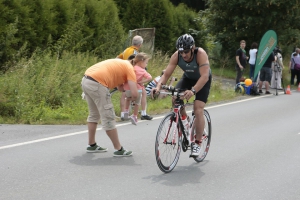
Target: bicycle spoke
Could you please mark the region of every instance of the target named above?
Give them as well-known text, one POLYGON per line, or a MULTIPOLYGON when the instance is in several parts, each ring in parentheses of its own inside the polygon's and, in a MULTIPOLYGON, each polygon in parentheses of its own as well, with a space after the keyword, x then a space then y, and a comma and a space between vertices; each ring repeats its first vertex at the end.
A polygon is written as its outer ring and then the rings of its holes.
POLYGON ((178 161, 181 149, 180 143, 181 139, 178 134, 178 128, 176 124, 173 120, 173 113, 170 113, 163 119, 159 127, 157 134, 155 148, 156 159, 158 166, 161 170, 162 171, 167 173, 172 171, 176 165, 178 161))
POLYGON ((194 157, 194 160, 197 162, 202 162, 205 158, 208 152, 210 146, 211 136, 211 122, 209 114, 205 109, 204 112, 205 125, 204 129, 203 134, 201 141, 201 145, 200 154, 198 157, 194 157))

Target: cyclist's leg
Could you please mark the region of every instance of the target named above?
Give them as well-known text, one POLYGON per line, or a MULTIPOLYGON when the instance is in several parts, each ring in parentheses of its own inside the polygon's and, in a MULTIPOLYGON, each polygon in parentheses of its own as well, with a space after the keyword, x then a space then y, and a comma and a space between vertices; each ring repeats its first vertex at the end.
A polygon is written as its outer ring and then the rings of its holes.
POLYGON ((194 107, 195 119, 196 137, 196 141, 201 141, 202 136, 204 129, 205 124, 204 115, 204 108, 207 101, 210 89, 211 83, 211 76, 210 76, 208 81, 207 82, 200 91, 197 92, 196 95, 194 103, 194 107))
MULTIPOLYGON (((188 79, 183 75, 179 81, 177 83, 175 87, 175 88, 184 89, 190 89, 194 86, 197 81, 195 81, 188 79)), ((187 116, 187 114, 184 107, 183 107, 180 112, 182 116, 187 116)), ((172 102, 174 106, 174 98, 172 101, 172 102)))
POLYGON ((204 111, 205 103, 203 101, 195 100, 194 105, 195 122, 194 122, 196 133, 196 141, 199 141, 200 143, 202 136, 203 132, 205 123, 204 118, 204 111))
POLYGON ((196 95, 194 103, 194 109, 195 119, 194 123, 196 135, 195 142, 195 144, 192 144, 191 152, 191 156, 199 156, 201 152, 201 141, 204 130, 205 125, 204 112, 204 108, 208 98, 211 82, 211 76, 210 76, 208 81, 207 82, 200 91, 197 92, 196 95))

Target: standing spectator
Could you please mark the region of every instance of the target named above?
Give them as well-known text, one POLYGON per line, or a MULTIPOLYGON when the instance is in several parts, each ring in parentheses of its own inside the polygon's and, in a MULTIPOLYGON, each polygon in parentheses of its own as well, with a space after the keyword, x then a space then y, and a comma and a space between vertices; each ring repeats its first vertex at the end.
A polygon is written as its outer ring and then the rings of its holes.
POLYGON ((296 86, 297 85, 299 85, 300 81, 300 58, 299 54, 295 53, 294 52, 292 60, 292 64, 294 69, 293 69, 295 74, 297 78, 296 86))
POLYGON ((284 66, 282 61, 282 57, 281 50, 277 46, 274 50, 274 54, 276 58, 275 57, 276 62, 273 63, 272 68, 273 72, 272 75, 271 84, 271 88, 273 88, 282 89, 281 82, 282 75, 282 71, 284 68, 284 66))
POLYGON ((88 125, 88 145, 86 151, 91 153, 106 152, 108 148, 98 146, 95 139, 97 125, 100 119, 101 119, 102 126, 108 136, 111 140, 115 149, 114 156, 131 156, 133 151, 128 151, 122 147, 119 141, 118 134, 115 124, 115 114, 112 102, 111 101, 109 88, 110 89, 117 87, 121 91, 123 91, 123 84, 128 83, 131 92, 132 100, 136 99, 138 94, 136 82, 136 76, 133 67, 129 61, 117 59, 109 59, 96 64, 87 69, 81 83, 83 92, 89 108, 89 114, 87 119, 88 125))
POLYGON ((291 77, 290 84, 293 85, 294 85, 294 80, 296 75, 296 71, 294 69, 294 62, 293 64, 292 60, 294 56, 293 56, 296 52, 296 56, 299 57, 300 55, 299 56, 300 50, 300 48, 296 48, 295 50, 296 51, 292 53, 291 58, 289 63, 289 67, 290 71, 289 72, 291 73, 291 77))
POLYGON ((137 87, 139 92, 138 97, 136 101, 132 101, 130 97, 131 97, 131 93, 129 85, 126 83, 124 84, 124 88, 126 96, 125 112, 124 114, 128 115, 130 102, 134 103, 134 109, 133 113, 130 117, 132 124, 137 125, 138 120, 137 119, 138 112, 139 106, 141 102, 142 91, 144 87, 143 83, 149 82, 152 78, 152 77, 145 69, 147 66, 149 59, 150 59, 148 55, 144 53, 138 53, 132 61, 131 60, 133 67, 134 65, 134 70, 136 75, 137 83, 137 87))
MULTIPOLYGON (((126 60, 128 59, 128 57, 134 54, 136 55, 141 47, 143 43, 143 39, 141 36, 137 35, 133 37, 132 42, 132 46, 131 46, 126 49, 120 54, 116 57, 118 58, 126 60)), ((146 111, 147 103, 147 98, 146 100, 147 95, 145 89, 143 89, 142 92, 141 106, 142 108, 141 115, 141 119, 144 120, 144 119, 148 120, 152 120, 152 117, 148 115, 147 115, 146 111)), ((123 92, 121 97, 120 100, 121 118, 123 120, 128 120, 129 118, 129 117, 125 111, 125 93, 123 92)))
MULTIPOLYGON (((127 59, 132 55, 136 55, 141 47, 143 42, 143 38, 141 36, 137 35, 133 37, 132 42, 132 46, 131 46, 127 48, 121 53, 117 56, 117 58, 125 60, 129 60, 127 59)), ((128 115, 124 116, 125 104, 126 100, 125 99, 126 97, 125 92, 122 92, 122 94, 120 98, 120 102, 121 118, 123 120, 129 120, 128 115)))
POLYGON ((251 46, 251 48, 249 52, 250 59, 249 60, 250 69, 250 73, 249 77, 254 81, 252 82, 256 82, 257 78, 257 77, 258 76, 254 77, 255 65, 258 48, 258 44, 255 42, 253 42, 251 46))
POLYGON ((243 70, 245 69, 247 62, 248 57, 246 56, 246 52, 245 50, 246 44, 245 40, 241 40, 240 43, 240 47, 236 52, 236 67, 235 67, 237 72, 236 73, 236 84, 239 83, 241 78, 243 74, 243 70))
POLYGON ((272 70, 271 68, 272 66, 272 62, 275 61, 275 57, 273 52, 272 52, 261 69, 260 71, 259 82, 259 93, 262 93, 262 88, 263 82, 265 83, 265 87, 266 91, 265 94, 272 94, 269 91, 269 85, 271 81, 272 74, 272 70))

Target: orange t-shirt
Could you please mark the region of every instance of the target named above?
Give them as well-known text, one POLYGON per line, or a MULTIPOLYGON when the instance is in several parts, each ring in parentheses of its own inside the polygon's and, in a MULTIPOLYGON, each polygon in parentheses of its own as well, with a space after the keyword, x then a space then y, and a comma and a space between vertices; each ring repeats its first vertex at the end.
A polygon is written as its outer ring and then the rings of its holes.
POLYGON ((104 86, 107 87, 111 89, 123 84, 130 80, 136 82, 136 77, 133 66, 132 66, 130 62, 126 60, 116 59, 110 59, 103 61, 96 64, 92 66, 86 70, 85 75, 92 77, 94 79, 104 86))

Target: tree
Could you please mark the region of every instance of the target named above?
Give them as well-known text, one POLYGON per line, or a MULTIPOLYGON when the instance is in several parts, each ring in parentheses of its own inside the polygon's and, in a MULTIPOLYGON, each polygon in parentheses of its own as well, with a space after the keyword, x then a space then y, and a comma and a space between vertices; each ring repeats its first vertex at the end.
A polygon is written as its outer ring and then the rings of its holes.
POLYGON ((186 5, 190 8, 198 12, 200 10, 204 10, 206 8, 205 4, 205 0, 170 0, 175 6, 180 5, 178 4, 182 3, 186 5))
POLYGON ((216 0, 208 0, 208 6, 209 8, 201 12, 200 16, 208 18, 207 28, 210 33, 216 36, 217 41, 222 44, 222 51, 229 53, 232 57, 235 53, 235 49, 239 47, 239 41, 243 39, 246 40, 248 48, 252 42, 259 42, 264 33, 271 29, 277 32, 279 45, 284 44, 291 44, 295 43, 299 44, 299 39, 300 34, 299 29, 300 24, 299 5, 297 0, 239 0, 226 0, 222 1, 216 0))
POLYGON ((175 36, 174 40, 173 38, 174 44, 174 48, 175 46, 175 42, 178 38, 179 36, 184 34, 187 33, 191 34, 194 38, 196 43, 196 46, 199 46, 207 50, 206 44, 207 38, 206 32, 203 24, 202 20, 197 17, 197 13, 189 9, 186 5, 181 3, 172 10, 174 25, 172 29, 175 36))
POLYGON ((174 6, 167 0, 146 0, 142 1, 138 0, 129 0, 127 10, 123 18, 123 25, 127 31, 139 28, 151 28, 155 27, 156 31, 155 38, 155 48, 161 50, 165 52, 170 51, 174 45, 172 28, 173 26, 173 18, 170 6, 174 6))

